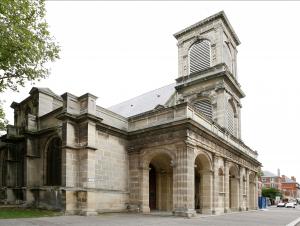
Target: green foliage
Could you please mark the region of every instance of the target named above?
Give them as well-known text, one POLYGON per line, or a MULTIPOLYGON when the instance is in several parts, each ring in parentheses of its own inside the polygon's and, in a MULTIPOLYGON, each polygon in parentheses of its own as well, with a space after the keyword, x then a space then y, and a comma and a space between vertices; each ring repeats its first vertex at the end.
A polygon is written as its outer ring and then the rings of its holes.
POLYGON ((1 101, 0 102, 0 131, 1 131, 5 130, 6 126, 8 123, 8 122, 5 118, 5 113, 3 109, 1 101))
MULTIPOLYGON (((45 20, 45 13, 46 13, 44 0, 1 0, 0 3, 0 82, 0 93, 7 89, 11 89, 17 91, 19 86, 24 86, 26 81, 32 81, 47 77, 49 73, 49 69, 46 64, 49 62, 59 58, 59 53, 60 49, 54 39, 50 34, 48 30, 48 25, 45 20)), ((2 109, 0 118, 2 121, 4 117, 2 109)))
POLYGON ((0 92, 3 92, 7 87, 13 90, 17 90, 18 85, 24 86, 25 81, 32 81, 40 78, 44 78, 48 75, 49 69, 44 65, 49 61, 53 61, 58 58, 59 48, 50 35, 47 24, 44 18, 45 16, 45 5, 44 0, 1 0, 0 5, 0 79, 0 92))
POLYGON ((266 197, 270 197, 268 198, 275 200, 276 195, 277 196, 280 196, 281 198, 282 195, 280 191, 278 189, 274 188, 262 188, 262 196, 266 197))
POLYGON ((14 208, 1 208, 0 211, 0 219, 7 219, 12 218, 10 219, 19 218, 25 218, 40 217, 44 217, 57 216, 62 214, 59 212, 47 210, 32 209, 14 208))

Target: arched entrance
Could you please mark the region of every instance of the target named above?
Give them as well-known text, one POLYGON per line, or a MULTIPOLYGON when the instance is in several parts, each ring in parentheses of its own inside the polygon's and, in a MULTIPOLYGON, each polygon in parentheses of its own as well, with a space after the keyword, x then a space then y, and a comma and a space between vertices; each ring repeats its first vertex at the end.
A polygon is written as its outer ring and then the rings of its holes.
POLYGON ((195 162, 195 173, 194 177, 195 183, 194 182, 195 187, 194 189, 195 193, 194 198, 195 196, 195 210, 199 213, 210 213, 211 215, 212 193, 212 172, 211 167, 210 160, 207 155, 203 154, 200 154, 196 157, 195 162))
POLYGON ((256 185, 255 180, 255 175, 254 173, 250 173, 249 178, 249 209, 256 209, 256 198, 255 191, 256 193, 255 189, 256 185))
POLYGON ((150 162, 149 167, 149 203, 150 211, 156 210, 161 211, 172 211, 173 205, 173 173, 172 162, 170 156, 164 153, 160 153, 155 156, 150 162))
POLYGON ((238 211, 239 207, 239 172, 237 167, 233 165, 233 166, 230 167, 229 172, 229 207, 231 211, 238 211))

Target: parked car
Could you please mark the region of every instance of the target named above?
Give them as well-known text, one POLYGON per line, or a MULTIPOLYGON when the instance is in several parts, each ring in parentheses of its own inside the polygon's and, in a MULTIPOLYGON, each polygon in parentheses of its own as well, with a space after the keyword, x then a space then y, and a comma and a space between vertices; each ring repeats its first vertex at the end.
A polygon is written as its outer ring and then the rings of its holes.
POLYGON ((295 203, 293 202, 288 202, 290 203, 286 203, 285 207, 288 208, 295 208, 295 203))
POLYGON ((293 202, 296 207, 297 205, 297 201, 292 201, 292 204, 293 202))
POLYGON ((277 207, 285 207, 286 203, 282 202, 279 202, 277 205, 277 207))

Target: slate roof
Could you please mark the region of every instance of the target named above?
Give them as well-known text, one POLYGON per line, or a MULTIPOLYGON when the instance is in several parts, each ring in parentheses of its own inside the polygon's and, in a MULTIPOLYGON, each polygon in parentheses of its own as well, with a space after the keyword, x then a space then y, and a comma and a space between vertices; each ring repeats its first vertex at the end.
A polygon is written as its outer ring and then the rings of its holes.
POLYGON ((263 176, 261 177, 277 177, 277 175, 269 171, 263 171, 263 176))
POLYGON ((165 105, 166 103, 174 93, 175 91, 175 87, 176 83, 173 83, 168 85, 151 91, 131 99, 110 107, 108 108, 109 110, 114 112, 125 117, 130 117, 147 111, 152 110, 158 105, 165 105))

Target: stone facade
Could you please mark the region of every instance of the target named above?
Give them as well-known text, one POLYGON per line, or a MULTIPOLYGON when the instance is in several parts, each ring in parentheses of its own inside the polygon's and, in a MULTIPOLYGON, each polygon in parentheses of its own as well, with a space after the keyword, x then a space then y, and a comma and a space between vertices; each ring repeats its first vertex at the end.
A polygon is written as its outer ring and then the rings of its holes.
POLYGON ((97 97, 88 93, 78 97, 68 93, 59 96, 46 88, 33 88, 30 92, 30 96, 21 102, 11 104, 15 111, 15 121, 13 126, 9 126, 6 135, 1 137, 0 150, 1 201, 10 203, 21 202, 27 205, 49 208, 62 209, 68 213, 89 215, 103 212, 126 211, 135 211, 147 213, 153 210, 168 211, 180 216, 192 216, 196 213, 215 214, 253 209, 257 209, 257 174, 261 165, 257 158, 257 152, 252 150, 241 141, 241 99, 244 95, 237 80, 236 61, 238 39, 224 13, 220 12, 175 34, 178 41, 179 73, 176 83, 107 109, 96 105, 97 97), (190 73, 190 66, 202 67, 204 61, 206 68, 190 73), (207 47, 203 50, 208 57, 204 59, 201 53, 203 39, 207 47), (195 47, 194 53, 190 50, 195 47))

